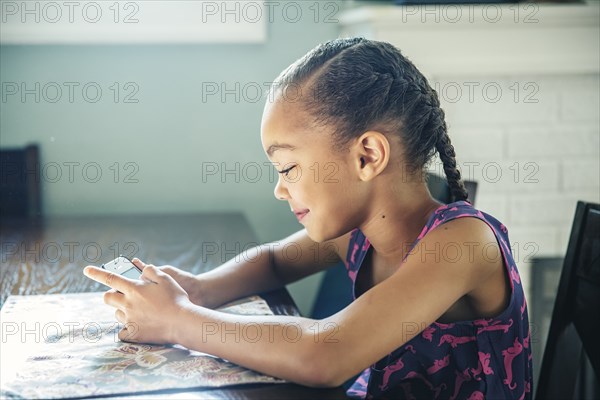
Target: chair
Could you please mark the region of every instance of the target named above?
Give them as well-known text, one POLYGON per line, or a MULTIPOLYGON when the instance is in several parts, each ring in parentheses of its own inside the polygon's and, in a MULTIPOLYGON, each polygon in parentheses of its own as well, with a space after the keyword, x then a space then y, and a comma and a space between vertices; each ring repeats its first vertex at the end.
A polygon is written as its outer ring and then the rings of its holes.
MULTIPOLYGON (((450 188, 446 179, 446 178, 428 172, 427 177, 427 185, 432 197, 441 202, 446 204, 451 202, 451 195, 450 188)), ((469 201, 474 205, 477 189, 477 182, 468 180, 463 181, 469 195, 469 201)))
MULTIPOLYGON (((336 313, 344 308, 352 302, 352 283, 347 273, 344 263, 341 262, 326 270, 317 295, 311 314, 311 318, 320 319, 328 317, 336 313)), ((428 173, 427 182, 428 188, 433 198, 439 201, 448 204, 451 200, 451 196, 449 187, 446 179, 436 175, 428 173)), ((477 182, 471 181, 465 181, 465 186, 469 192, 469 199, 473 205, 477 189, 477 182)))
POLYGON ((600 205, 579 201, 577 206, 555 301, 538 383, 536 391, 536 399, 585 399, 600 398, 599 384, 600 378, 600 294, 600 205))
POLYGON ((321 282, 311 314, 311 318, 316 319, 321 319, 326 318, 336 313, 344 308, 351 303, 353 299, 352 292, 352 282, 349 277, 343 262, 339 263, 327 269, 321 282))
POLYGON ((36 218, 41 216, 40 172, 39 155, 38 145, 33 145, 29 145, 23 149, 4 149, 0 151, 0 220, 4 221, 8 219, 17 218, 36 218))

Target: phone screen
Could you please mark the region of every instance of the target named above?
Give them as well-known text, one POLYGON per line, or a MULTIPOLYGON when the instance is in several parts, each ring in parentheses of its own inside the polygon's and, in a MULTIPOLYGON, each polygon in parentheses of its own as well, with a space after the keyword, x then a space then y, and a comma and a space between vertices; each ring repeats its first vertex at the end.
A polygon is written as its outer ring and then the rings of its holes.
POLYGON ((120 274, 123 276, 132 279, 139 279, 141 275, 140 271, 134 266, 133 267, 120 274))
POLYGON ((140 279, 141 272, 127 257, 121 256, 116 259, 102 265, 102 268, 115 273, 131 279, 140 279))

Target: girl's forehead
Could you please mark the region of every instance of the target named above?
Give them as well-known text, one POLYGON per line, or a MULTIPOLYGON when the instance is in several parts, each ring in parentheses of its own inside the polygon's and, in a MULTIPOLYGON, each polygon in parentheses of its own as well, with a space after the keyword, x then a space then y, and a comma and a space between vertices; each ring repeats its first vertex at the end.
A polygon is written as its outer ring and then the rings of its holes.
POLYGON ((292 150, 294 155, 313 157, 333 157, 330 153, 334 151, 331 138, 334 130, 330 127, 316 124, 313 116, 298 102, 279 100, 267 102, 263 114, 261 126, 261 140, 263 149, 270 159, 274 149, 281 149, 292 150))
POLYGON ((296 125, 303 119, 307 119, 311 116, 298 104, 296 104, 287 100, 281 96, 279 96, 273 100, 268 100, 265 105, 263 112, 262 121, 263 124, 279 125, 296 125))
POLYGON ((261 139, 266 150, 273 142, 306 141, 306 136, 311 134, 310 123, 311 119, 309 114, 300 107, 284 100, 278 100, 274 101, 268 101, 264 110, 261 123, 261 139))

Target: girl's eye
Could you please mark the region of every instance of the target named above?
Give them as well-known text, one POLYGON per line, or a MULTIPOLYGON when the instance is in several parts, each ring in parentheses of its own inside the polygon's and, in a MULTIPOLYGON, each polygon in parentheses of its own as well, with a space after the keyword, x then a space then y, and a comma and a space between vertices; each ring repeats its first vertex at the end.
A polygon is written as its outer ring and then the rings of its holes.
POLYGON ((288 168, 281 171, 278 171, 278 173, 283 174, 287 177, 290 171, 294 168, 295 168, 295 164, 294 166, 292 166, 288 168))

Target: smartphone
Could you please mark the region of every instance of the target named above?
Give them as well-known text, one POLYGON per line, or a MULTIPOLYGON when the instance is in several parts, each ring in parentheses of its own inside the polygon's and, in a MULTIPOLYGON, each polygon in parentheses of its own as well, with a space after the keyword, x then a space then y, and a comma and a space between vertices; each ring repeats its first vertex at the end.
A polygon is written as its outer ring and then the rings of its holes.
POLYGON ((131 260, 124 256, 120 255, 119 257, 107 263, 101 265, 102 268, 114 273, 118 274, 130 279, 140 279, 142 272, 131 260))

